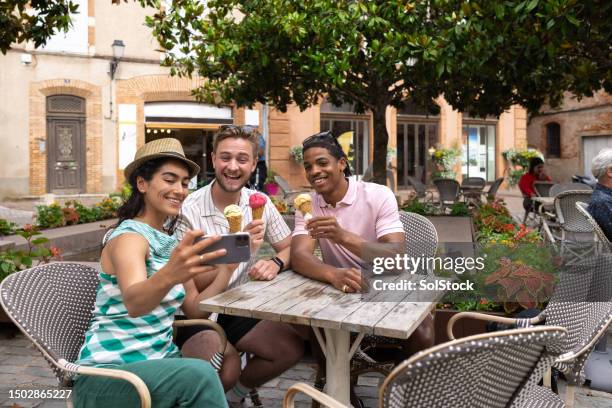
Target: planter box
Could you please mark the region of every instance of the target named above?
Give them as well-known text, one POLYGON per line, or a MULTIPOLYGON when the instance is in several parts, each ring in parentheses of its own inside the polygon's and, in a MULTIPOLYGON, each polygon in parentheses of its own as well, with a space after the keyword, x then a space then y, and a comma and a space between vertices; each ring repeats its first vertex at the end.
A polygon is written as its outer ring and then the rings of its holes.
MULTIPOLYGON (((471 319, 461 319, 455 323, 453 330, 454 338, 460 338, 485 333, 487 322, 479 320, 471 319)), ((435 345, 440 344, 450 340, 447 335, 447 324, 451 317, 460 312, 456 310, 440 309, 436 309, 434 321, 435 333, 435 345)), ((500 313, 499 315, 504 315, 500 313)))
POLYGON ((438 216, 426 216, 426 218, 432 222, 438 232, 439 242, 443 243, 448 242, 456 243, 463 242, 474 242, 475 235, 475 231, 472 217, 467 216, 459 217, 444 215, 438 216))
MULTIPOLYGON (((54 246, 60 248, 63 256, 69 257, 80 253, 98 250, 101 246, 103 237, 109 227, 117 222, 117 219, 110 219, 92 223, 42 230, 40 231, 44 237, 48 238, 49 242, 48 246, 54 246)), ((3 240, 13 244, 15 250, 27 250, 27 243, 25 239, 17 235, 3 237, 3 240)))

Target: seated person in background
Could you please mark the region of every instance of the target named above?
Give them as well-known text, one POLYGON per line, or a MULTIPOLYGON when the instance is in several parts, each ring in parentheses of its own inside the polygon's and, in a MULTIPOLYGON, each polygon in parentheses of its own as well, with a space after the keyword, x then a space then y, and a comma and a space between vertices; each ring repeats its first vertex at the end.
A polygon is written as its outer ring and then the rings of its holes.
MULTIPOLYGON (((303 143, 304 165, 307 179, 316 192, 311 195, 312 217, 305 221, 303 213, 296 208, 295 226, 291 246, 291 262, 293 270, 313 279, 329 283, 342 292, 349 293, 361 292, 366 285, 361 276, 361 268, 364 263, 362 256, 362 248, 365 243, 396 243, 403 244, 405 238, 403 226, 400 220, 396 198, 389 188, 382 185, 360 181, 352 178, 345 153, 331 132, 323 132, 305 139, 303 143), (314 254, 316 239, 319 243, 323 260, 318 259, 314 254)), ((429 315, 402 346, 402 359, 418 351, 434 345, 433 317, 429 315)), ((359 406, 353 394, 351 400, 354 406, 359 406)), ((325 364, 319 361, 319 365, 324 368, 325 364)))
MULTIPOLYGON (((192 358, 181 358, 181 353, 174 343, 172 326, 175 312, 180 306, 190 318, 205 318, 206 314, 198 310, 197 305, 200 300, 213 296, 226 286, 231 276, 231 269, 226 266, 205 266, 206 262, 225 254, 224 248, 205 255, 198 255, 202 250, 218 240, 219 236, 211 236, 194 245, 194 238, 204 235, 204 231, 190 231, 180 244, 170 231, 164 230, 164 222, 169 217, 176 217, 187 194, 190 177, 199 172, 199 166, 185 158, 180 142, 175 139, 160 139, 146 144, 137 151, 134 161, 125 168, 125 176, 132 188, 132 195, 118 211, 119 220, 104 246, 100 258, 101 270, 93 316, 80 351, 77 364, 113 368, 134 373, 142 379, 150 390, 153 407, 226 407, 227 403, 219 377, 208 361, 192 358), (192 278, 203 273, 214 274, 214 281, 203 291, 197 291, 192 278)), ((79 407, 109 407, 140 406, 139 396, 132 385, 126 381, 105 377, 81 375, 76 380, 74 406, 79 407)), ((239 373, 239 358, 234 350, 232 359, 237 367, 234 371, 239 373)), ((210 330, 209 335, 217 335, 210 330)))
POLYGON ((612 241, 612 148, 606 148, 601 150, 597 156, 592 160, 592 172, 594 176, 598 181, 592 195, 588 210, 604 232, 609 241, 612 241))
MULTIPOLYGON (((534 188, 534 183, 537 181, 553 181, 549 176, 545 174, 544 167, 544 162, 540 157, 536 157, 531 159, 528 172, 521 176, 518 185, 521 192, 524 198, 523 205, 526 212, 534 211, 533 200, 532 202, 531 197, 538 196, 534 188)), ((535 212, 538 209, 536 205, 535 212)))

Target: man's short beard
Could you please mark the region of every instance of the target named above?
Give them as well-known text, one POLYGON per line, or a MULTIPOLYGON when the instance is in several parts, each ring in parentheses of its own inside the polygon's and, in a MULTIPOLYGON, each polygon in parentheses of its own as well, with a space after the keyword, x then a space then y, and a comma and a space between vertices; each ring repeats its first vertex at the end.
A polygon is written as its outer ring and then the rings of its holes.
POLYGON ((221 178, 216 176, 216 180, 219 186, 224 192, 229 193, 234 193, 239 191, 244 187, 245 187, 248 182, 248 180, 244 180, 246 181, 239 187, 234 190, 232 190, 228 189, 226 185, 224 183, 221 178))

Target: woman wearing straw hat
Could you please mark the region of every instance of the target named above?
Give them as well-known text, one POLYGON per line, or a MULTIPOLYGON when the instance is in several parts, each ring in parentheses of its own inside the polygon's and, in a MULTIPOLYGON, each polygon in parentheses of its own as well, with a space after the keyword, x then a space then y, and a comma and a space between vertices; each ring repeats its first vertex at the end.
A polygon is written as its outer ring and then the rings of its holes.
MULTIPOLYGON (((199 300, 217 294, 227 286, 232 270, 224 266, 206 266, 206 262, 225 254, 224 249, 200 256, 201 251, 221 237, 214 235, 194 244, 194 238, 205 234, 201 231, 189 231, 180 243, 163 226, 168 217, 176 217, 188 192, 187 186, 190 178, 199 172, 198 165, 187 159, 178 140, 168 138, 149 142, 137 151, 134 161, 127 166, 124 173, 132 188, 132 195, 118 211, 119 222, 109 235, 102 252, 100 279, 93 316, 79 355, 78 364, 94 366, 109 366, 135 373, 145 382, 150 392, 153 407, 193 406, 204 407, 227 407, 222 385, 213 367, 207 361, 193 358, 183 358, 172 340, 172 326, 174 313, 180 306, 189 318, 207 317, 196 308, 199 300), (214 273, 216 277, 204 291, 198 293, 192 278, 203 273, 214 273)), ((75 385, 75 406, 114 406, 139 406, 139 396, 129 382, 102 377, 78 376, 75 385)))

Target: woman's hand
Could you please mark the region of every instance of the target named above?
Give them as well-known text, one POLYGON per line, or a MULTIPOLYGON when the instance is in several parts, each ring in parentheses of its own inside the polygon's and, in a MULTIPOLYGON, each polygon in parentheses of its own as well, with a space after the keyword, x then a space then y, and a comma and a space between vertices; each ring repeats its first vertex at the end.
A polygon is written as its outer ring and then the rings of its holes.
POLYGON ((200 255, 203 250, 222 238, 218 235, 207 237, 198 242, 194 243, 195 238, 205 235, 202 230, 190 230, 184 236, 182 240, 173 251, 168 262, 159 272, 161 273, 175 285, 192 279, 201 273, 217 271, 217 266, 213 265, 204 265, 208 262, 226 254, 226 249, 221 249, 200 255))

